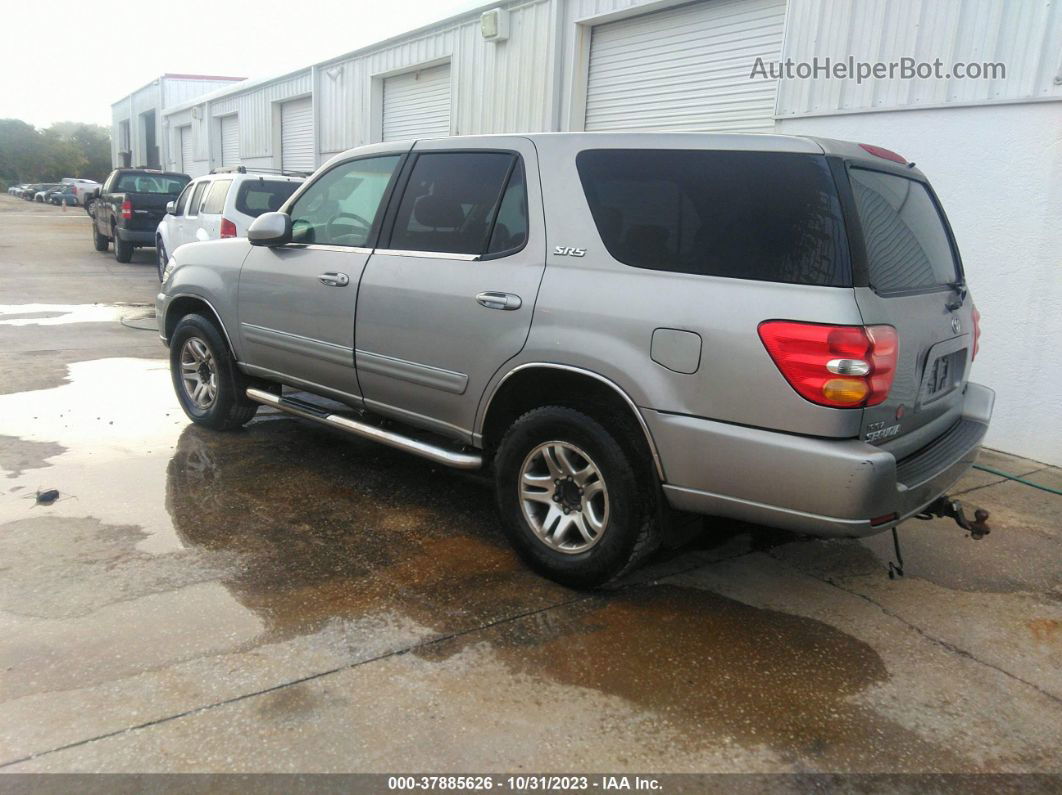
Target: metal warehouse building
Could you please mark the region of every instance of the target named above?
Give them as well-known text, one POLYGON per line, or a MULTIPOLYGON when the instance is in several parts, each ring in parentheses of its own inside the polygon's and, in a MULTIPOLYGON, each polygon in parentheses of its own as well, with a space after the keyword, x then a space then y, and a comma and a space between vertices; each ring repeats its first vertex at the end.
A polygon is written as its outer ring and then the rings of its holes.
POLYGON ((308 171, 344 149, 376 141, 459 134, 565 130, 686 130, 808 134, 874 143, 899 151, 929 173, 955 228, 972 288, 983 317, 984 339, 974 375, 998 391, 996 415, 988 445, 1062 465, 1062 424, 1058 420, 1062 391, 1062 129, 1062 4, 1048 0, 723 0, 680 3, 663 0, 521 0, 493 4, 276 78, 209 85, 210 94, 182 94, 187 76, 167 76, 115 104, 115 162, 147 163, 153 135, 162 166, 196 175, 227 164, 308 171), (755 63, 846 61, 849 56, 868 62, 941 59, 945 73, 956 63, 1002 62, 1006 71, 989 79, 887 77, 856 82, 819 73, 806 79, 752 77, 755 63))

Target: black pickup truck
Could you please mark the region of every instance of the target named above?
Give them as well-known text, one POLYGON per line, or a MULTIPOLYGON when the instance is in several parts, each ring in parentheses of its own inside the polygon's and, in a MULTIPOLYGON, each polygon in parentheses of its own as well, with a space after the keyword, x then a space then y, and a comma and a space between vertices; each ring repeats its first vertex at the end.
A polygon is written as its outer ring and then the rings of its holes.
POLYGON ((157 226, 164 216, 167 203, 174 200, 191 180, 186 174, 139 168, 120 168, 112 171, 100 189, 92 208, 94 248, 98 251, 105 251, 113 240, 115 257, 120 262, 130 262, 135 247, 155 246, 157 226))

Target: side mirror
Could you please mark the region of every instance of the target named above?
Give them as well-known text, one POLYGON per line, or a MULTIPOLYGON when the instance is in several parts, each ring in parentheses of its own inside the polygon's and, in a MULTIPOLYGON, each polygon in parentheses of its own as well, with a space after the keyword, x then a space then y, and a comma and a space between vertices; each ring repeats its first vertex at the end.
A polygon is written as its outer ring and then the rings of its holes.
POLYGON ((169 201, 165 207, 165 213, 171 215, 175 215, 176 204, 175 201, 169 201))
POLYGON ((292 226, 290 216, 284 213, 276 212, 267 212, 258 217, 250 226, 247 233, 248 241, 253 245, 275 247, 291 242, 292 236, 292 226))

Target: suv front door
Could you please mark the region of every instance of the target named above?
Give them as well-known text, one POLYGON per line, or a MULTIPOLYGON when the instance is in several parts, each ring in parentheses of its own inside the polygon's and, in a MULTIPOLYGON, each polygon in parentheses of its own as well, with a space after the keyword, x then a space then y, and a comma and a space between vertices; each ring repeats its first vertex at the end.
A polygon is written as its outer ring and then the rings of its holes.
POLYGON ((354 324, 359 280, 375 241, 386 201, 406 151, 395 151, 394 145, 380 145, 378 151, 338 163, 319 176, 296 197, 288 212, 292 219, 292 243, 277 247, 252 246, 241 270, 238 297, 239 328, 245 364, 267 376, 343 400, 360 396, 354 369, 354 324))
POLYGON ((418 141, 404 170, 401 199, 391 202, 379 245, 362 275, 356 323, 356 359, 359 382, 366 407, 457 438, 469 439, 480 394, 496 370, 523 349, 545 261, 545 236, 535 148, 527 138, 493 139, 489 152, 475 141, 418 141))

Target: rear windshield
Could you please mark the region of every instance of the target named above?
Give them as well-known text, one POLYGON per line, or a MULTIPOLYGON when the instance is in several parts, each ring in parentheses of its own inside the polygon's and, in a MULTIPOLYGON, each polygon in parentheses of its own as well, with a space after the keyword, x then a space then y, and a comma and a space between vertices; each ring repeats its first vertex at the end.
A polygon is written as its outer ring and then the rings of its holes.
POLYGON ((847 241, 836 186, 823 156, 783 153, 668 150, 607 150, 582 151, 576 159, 580 177, 596 226, 609 253, 619 261, 635 267, 703 275, 825 286, 851 286, 847 241))
POLYGON ((955 260, 950 241, 935 202, 924 185, 915 180, 875 171, 853 168, 849 173, 866 246, 871 287, 883 292, 902 291, 931 288, 956 282, 958 278, 955 260))
POLYGON ((157 194, 178 194, 191 179, 186 176, 175 176, 155 174, 125 174, 120 176, 115 191, 119 192, 127 192, 157 194))
POLYGON ((257 217, 266 212, 277 211, 290 196, 300 187, 301 183, 288 181, 275 181, 261 180, 249 180, 242 183, 238 191, 235 203, 236 210, 251 217, 257 217))

